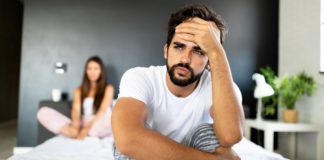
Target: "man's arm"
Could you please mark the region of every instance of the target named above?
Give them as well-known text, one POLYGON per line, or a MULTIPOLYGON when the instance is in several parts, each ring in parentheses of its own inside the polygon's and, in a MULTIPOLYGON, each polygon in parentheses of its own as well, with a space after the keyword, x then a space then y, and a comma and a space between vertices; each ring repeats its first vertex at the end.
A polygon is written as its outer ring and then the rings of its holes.
POLYGON ((239 101, 239 97, 236 96, 234 85, 225 52, 219 54, 217 58, 210 60, 210 65, 212 84, 212 90, 213 104, 210 111, 214 121, 214 128, 216 133, 219 138, 221 146, 226 147, 230 147, 241 140, 243 133, 243 123, 244 117, 241 105, 239 101))
POLYGON ((244 117, 242 107, 236 94, 232 77, 230 69, 224 48, 220 42, 220 32, 216 25, 212 22, 208 22, 199 18, 195 17, 189 21, 183 23, 176 27, 176 31, 182 39, 196 43, 204 52, 208 56, 211 73, 212 85, 212 100, 213 104, 211 108, 211 115, 214 121, 214 129, 222 147, 230 147, 241 140, 243 133, 243 123, 244 117))
POLYGON ((152 130, 145 128, 145 123, 147 116, 147 109, 144 103, 138 100, 131 98, 119 98, 116 104, 112 114, 112 125, 116 146, 119 152, 123 154, 138 160, 180 160, 198 160, 221 159, 213 154, 200 151, 187 147, 172 140, 167 137, 160 134, 152 130))

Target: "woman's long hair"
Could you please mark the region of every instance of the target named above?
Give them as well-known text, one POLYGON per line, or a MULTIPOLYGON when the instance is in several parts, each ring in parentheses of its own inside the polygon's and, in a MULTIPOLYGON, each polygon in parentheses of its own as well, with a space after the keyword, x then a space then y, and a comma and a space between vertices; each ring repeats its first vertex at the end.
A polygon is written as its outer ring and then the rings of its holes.
POLYGON ((103 99, 105 91, 106 85, 106 72, 105 67, 101 58, 97 56, 93 56, 88 59, 85 66, 83 79, 82 83, 80 87, 81 91, 81 112, 83 116, 83 103, 84 99, 88 96, 90 89, 90 85, 91 83, 88 77, 87 72, 87 68, 89 63, 91 62, 95 62, 98 64, 99 64, 101 71, 100 75, 96 83, 96 89, 93 106, 95 113, 97 112, 103 99))

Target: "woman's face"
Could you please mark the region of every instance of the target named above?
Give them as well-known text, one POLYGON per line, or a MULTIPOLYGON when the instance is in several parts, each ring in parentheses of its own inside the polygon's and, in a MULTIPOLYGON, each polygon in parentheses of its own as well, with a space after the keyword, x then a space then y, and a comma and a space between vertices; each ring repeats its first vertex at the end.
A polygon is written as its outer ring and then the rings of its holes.
POLYGON ((93 61, 90 61, 87 66, 86 72, 87 74, 88 79, 92 82, 96 82, 99 78, 101 74, 101 69, 99 64, 93 61))

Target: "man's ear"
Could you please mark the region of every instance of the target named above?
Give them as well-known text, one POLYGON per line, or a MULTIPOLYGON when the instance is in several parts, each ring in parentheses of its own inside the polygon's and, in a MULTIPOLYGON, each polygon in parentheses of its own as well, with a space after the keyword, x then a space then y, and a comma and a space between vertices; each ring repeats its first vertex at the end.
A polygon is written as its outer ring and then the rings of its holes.
POLYGON ((166 43, 164 46, 164 58, 167 59, 168 49, 168 45, 166 43))
POLYGON ((209 59, 205 67, 205 70, 206 68, 209 72, 210 70, 209 59))

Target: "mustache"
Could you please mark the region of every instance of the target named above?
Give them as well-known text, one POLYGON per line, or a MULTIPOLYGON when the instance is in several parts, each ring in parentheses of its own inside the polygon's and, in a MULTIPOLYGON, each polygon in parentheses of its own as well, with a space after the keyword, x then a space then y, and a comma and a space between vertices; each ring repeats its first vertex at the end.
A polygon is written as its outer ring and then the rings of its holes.
POLYGON ((190 64, 184 63, 179 63, 174 65, 170 68, 183 67, 189 70, 189 71, 193 71, 193 69, 188 65, 190 64))

